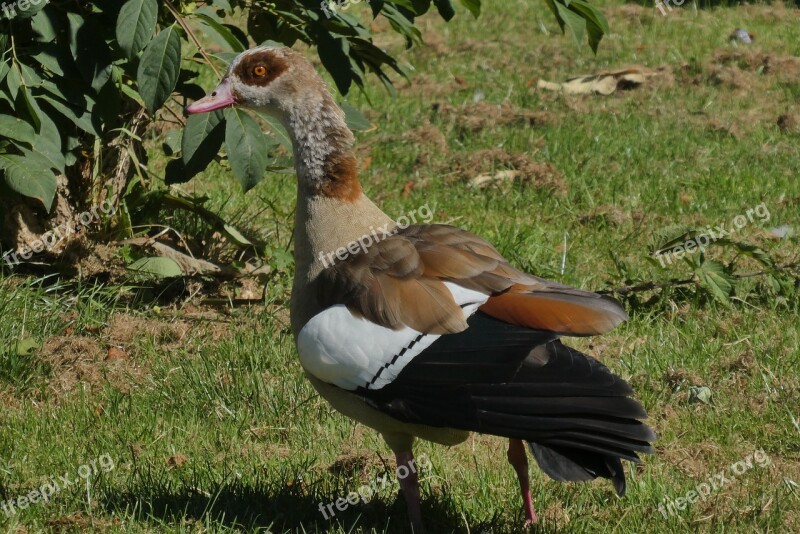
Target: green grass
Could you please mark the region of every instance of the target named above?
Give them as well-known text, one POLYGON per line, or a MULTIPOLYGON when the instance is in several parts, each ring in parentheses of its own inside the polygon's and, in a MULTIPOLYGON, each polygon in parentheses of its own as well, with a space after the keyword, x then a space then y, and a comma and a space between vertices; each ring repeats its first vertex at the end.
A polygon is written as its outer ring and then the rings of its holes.
MULTIPOLYGON (((377 38, 414 67, 410 84, 399 79, 399 97, 392 99, 375 83, 348 101, 368 112, 377 129, 358 135, 360 158, 372 158, 361 177, 366 191, 392 216, 429 204, 437 220, 464 227, 492 241, 512 262, 532 272, 591 290, 689 275, 683 264, 663 269, 647 260, 651 247, 689 227, 717 226, 764 202, 770 220, 747 225, 735 238, 761 246, 782 262, 797 261, 798 239, 769 240, 765 230, 786 224, 800 232, 800 134, 779 131, 778 115, 796 112, 800 67, 758 70, 758 54, 800 56, 795 9, 773 6, 674 10, 666 16, 635 5, 603 2, 612 29, 595 57, 560 34, 542 2, 492 2, 476 22, 463 9, 449 25, 431 17, 420 21, 431 46, 404 52, 388 31, 377 38), (673 78, 611 97, 567 97, 532 90, 537 79, 552 80, 632 64, 667 67, 673 78), (482 189, 467 187, 468 178, 505 167, 502 162, 469 161, 475 151, 497 149, 555 168, 555 190, 530 181, 482 189), (491 105, 504 103, 519 111, 548 112, 543 125, 489 124, 475 131, 461 124, 476 117, 475 94, 491 105), (741 25, 759 36, 753 47, 732 47, 725 37, 741 25), (724 65, 715 54, 742 53, 724 65), (561 268, 565 231, 568 245, 563 275, 561 268), (424 134, 422 127, 441 134, 439 142, 424 134)), ((8 517, 0 511, 0 528, 11 531, 78 530, 141 532, 224 532, 238 530, 318 532, 405 532, 406 507, 395 486, 384 488, 369 504, 354 506, 328 522, 317 509, 384 473, 392 454, 376 433, 337 414, 315 394, 301 372, 286 321, 290 267, 271 281, 263 304, 247 306, 209 305, 189 282, 152 290, 71 280, 6 278, 0 287, 0 501, 15 498, 108 452, 116 466, 8 517), (30 340, 39 347, 24 351, 19 340, 30 340), (122 350, 123 358, 107 359, 111 348, 122 350)), ((619 500, 608 483, 559 484, 532 468, 533 493, 543 532, 786 532, 800 529, 800 383, 800 332, 797 297, 782 298, 753 291, 725 306, 675 291, 652 303, 629 301, 631 320, 608 336, 568 341, 596 356, 632 383, 658 434, 657 453, 629 471, 628 494, 619 500), (708 478, 761 449, 772 460, 769 467, 756 466, 681 513, 664 518, 657 505, 682 496, 708 478), (712 390, 711 404, 689 402, 692 385, 712 390)), ((520 498, 502 439, 477 435, 455 449, 419 442, 416 452, 428 454, 433 469, 423 476, 423 510, 430 532, 518 532, 521 528, 520 498)), ((274 175, 244 195, 226 170, 217 166, 181 189, 210 196, 210 207, 279 247, 289 247, 295 184, 292 175, 274 175)), ((241 287, 222 290, 238 298, 241 287)))

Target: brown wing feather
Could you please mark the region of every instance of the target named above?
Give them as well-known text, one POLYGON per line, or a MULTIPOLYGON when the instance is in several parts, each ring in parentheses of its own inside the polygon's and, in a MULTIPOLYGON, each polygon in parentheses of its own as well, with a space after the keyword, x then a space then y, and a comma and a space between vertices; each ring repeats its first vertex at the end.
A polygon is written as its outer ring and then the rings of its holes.
POLYGON ((627 315, 617 302, 610 298, 562 286, 557 286, 544 291, 525 286, 515 285, 505 292, 492 297, 479 309, 496 318, 511 324, 542 330, 550 331, 565 335, 584 336, 600 334, 611 330, 626 319, 627 315))
POLYGON ((323 270, 318 283, 320 303, 325 307, 343 303, 354 313, 376 323, 395 329, 407 326, 421 332, 441 334, 460 332, 467 327, 463 312, 443 282, 450 282, 492 296, 481 308, 485 313, 513 324, 570 335, 589 335, 606 331, 625 319, 624 311, 612 300, 522 273, 509 264, 492 245, 468 232, 446 225, 411 226, 375 243, 364 252, 351 255, 323 270))

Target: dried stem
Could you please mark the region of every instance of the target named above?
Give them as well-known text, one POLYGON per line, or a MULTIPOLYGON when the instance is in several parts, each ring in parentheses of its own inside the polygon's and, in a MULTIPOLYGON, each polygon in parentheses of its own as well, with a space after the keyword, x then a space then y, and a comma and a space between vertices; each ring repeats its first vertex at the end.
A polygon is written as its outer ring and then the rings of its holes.
POLYGON ((200 53, 215 73, 220 81, 223 77, 221 72, 216 67, 193 31, 186 22, 183 17, 170 0, 165 0, 165 4, 180 26, 181 26, 198 49, 200 53))

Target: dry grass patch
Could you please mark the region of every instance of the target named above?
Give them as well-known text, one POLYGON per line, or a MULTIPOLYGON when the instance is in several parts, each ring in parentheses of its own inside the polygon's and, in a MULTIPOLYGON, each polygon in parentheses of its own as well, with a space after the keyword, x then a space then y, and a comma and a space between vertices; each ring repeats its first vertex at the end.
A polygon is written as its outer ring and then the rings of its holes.
POLYGON ((474 133, 487 128, 494 128, 500 126, 518 126, 540 128, 558 123, 558 117, 555 113, 547 111, 536 111, 521 109, 507 101, 497 104, 482 101, 475 103, 470 103, 459 106, 455 106, 445 103, 433 103, 434 116, 445 122, 453 125, 462 132, 474 133))

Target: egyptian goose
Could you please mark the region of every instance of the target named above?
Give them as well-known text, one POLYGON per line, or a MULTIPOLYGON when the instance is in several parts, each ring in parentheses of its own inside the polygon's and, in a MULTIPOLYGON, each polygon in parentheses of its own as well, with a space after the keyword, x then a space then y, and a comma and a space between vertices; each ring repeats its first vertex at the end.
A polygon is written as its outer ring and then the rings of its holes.
MULTIPOLYGON (((624 494, 626 485, 621 459, 639 462, 638 453, 651 453, 655 433, 640 420, 647 417, 644 408, 631 397, 632 387, 596 360, 561 343, 560 336, 587 336, 606 333, 628 317, 615 300, 525 274, 508 263, 491 244, 465 230, 441 224, 399 226, 366 197, 357 177, 358 165, 352 149, 354 138, 330 92, 311 64, 299 53, 288 48, 259 47, 242 53, 234 60, 220 85, 209 95, 188 107, 187 113, 201 113, 232 106, 258 109, 279 118, 292 138, 298 186, 294 236, 296 268, 290 305, 291 325, 303 370, 317 391, 338 411, 380 432, 396 456, 398 466, 413 461, 412 445, 416 437, 449 446, 464 442, 471 431, 510 438, 507 456, 519 480, 526 524, 537 521, 531 501, 526 444, 542 471, 557 481, 586 481, 601 477, 611 479, 618 495, 624 494), (369 246, 354 246, 372 235, 369 246)), ((423 531, 417 475, 413 473, 400 480, 414 532, 423 531)))

